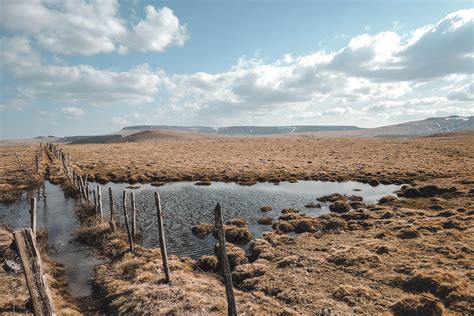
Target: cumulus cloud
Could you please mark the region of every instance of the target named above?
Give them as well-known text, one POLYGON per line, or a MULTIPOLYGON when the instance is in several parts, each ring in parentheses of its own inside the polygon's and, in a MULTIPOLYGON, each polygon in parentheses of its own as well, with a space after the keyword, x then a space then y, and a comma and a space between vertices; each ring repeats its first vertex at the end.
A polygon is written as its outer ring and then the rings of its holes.
POLYGON ((75 107, 64 107, 61 109, 61 113, 69 118, 72 118, 77 119, 81 117, 85 114, 85 111, 83 109, 75 107))
POLYGON ((146 17, 145 20, 140 21, 133 27, 133 31, 129 32, 127 36, 127 40, 128 46, 144 51, 152 51, 161 52, 165 50, 169 45, 174 44, 182 46, 189 36, 185 25, 180 25, 179 19, 174 14, 172 10, 166 7, 160 9, 156 9, 152 6, 145 6, 146 17))
POLYGON ((0 47, 5 48, 0 52, 0 56, 4 62, 0 63, 0 70, 19 80, 17 88, 20 95, 30 98, 44 98, 69 103, 85 103, 91 105, 118 104, 126 103, 131 105, 150 102, 155 99, 160 81, 160 77, 164 76, 162 71, 151 71, 147 64, 140 65, 127 71, 100 70, 88 65, 81 65, 71 66, 65 65, 45 64, 33 49, 28 39, 20 37, 10 38, 0 38, 0 47))
POLYGON ((134 27, 129 28, 126 23, 119 15, 119 5, 117 0, 92 1, 76 0, 69 0, 50 2, 45 2, 38 0, 7 0, 2 3, 2 18, 0 22, 0 28, 34 39, 37 44, 44 49, 53 53, 92 55, 99 53, 109 53, 115 51, 123 55, 130 48, 160 52, 164 51, 167 47, 174 44, 182 45, 187 38, 186 26, 180 24, 179 20, 169 8, 156 9, 152 6, 146 6, 146 20, 139 21, 134 27))

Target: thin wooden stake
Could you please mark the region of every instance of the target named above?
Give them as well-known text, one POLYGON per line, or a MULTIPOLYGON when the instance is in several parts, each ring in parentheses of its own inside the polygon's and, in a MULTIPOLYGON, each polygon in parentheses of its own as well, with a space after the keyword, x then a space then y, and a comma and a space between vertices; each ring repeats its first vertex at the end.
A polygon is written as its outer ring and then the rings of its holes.
POLYGON ((170 272, 168 262, 166 244, 164 236, 164 231, 161 204, 160 198, 158 192, 155 192, 155 203, 156 205, 158 222, 159 236, 160 247, 163 264, 164 273, 165 275, 165 279, 166 283, 170 283, 170 272))
POLYGON ((31 229, 33 233, 33 236, 36 237, 36 228, 37 224, 36 217, 37 205, 37 201, 35 197, 32 197, 30 200, 31 208, 30 212, 31 218, 31 229))
POLYGON ((94 203, 94 211, 97 215, 98 208, 98 205, 97 200, 96 191, 94 190, 91 192, 93 193, 94 203))
POLYGON ((130 194, 131 199, 132 217, 132 237, 135 238, 136 236, 136 208, 134 194, 132 191, 130 194))
POLYGON ((101 188, 98 184, 97 189, 98 206, 98 212, 101 218, 103 217, 102 201, 101 188))
POLYGON ((130 251, 134 252, 133 251, 133 239, 132 237, 128 219, 127 211, 126 206, 126 191, 123 191, 123 207, 124 219, 126 227, 128 238, 130 246, 130 251))
POLYGON ((218 249, 221 265, 221 270, 225 285, 226 289, 226 293, 228 306, 228 315, 234 316, 237 315, 236 305, 235 300, 229 262, 226 251, 225 235, 223 225, 223 219, 221 207, 218 202, 214 210, 215 216, 215 226, 217 231, 219 244, 218 249))

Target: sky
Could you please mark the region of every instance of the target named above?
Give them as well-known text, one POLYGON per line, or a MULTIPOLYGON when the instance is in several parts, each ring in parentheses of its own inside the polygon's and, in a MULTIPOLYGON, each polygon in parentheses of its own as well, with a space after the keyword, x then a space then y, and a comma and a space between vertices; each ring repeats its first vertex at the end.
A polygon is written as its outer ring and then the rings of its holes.
POLYGON ((375 127, 436 116, 474 115, 474 10, 472 1, 247 1, 224 1, 68 0, 61 1, 19 0, 0 0, 0 139, 35 137, 41 135, 67 136, 111 133, 129 125, 200 125, 217 127, 235 125, 355 125, 361 127, 375 127))

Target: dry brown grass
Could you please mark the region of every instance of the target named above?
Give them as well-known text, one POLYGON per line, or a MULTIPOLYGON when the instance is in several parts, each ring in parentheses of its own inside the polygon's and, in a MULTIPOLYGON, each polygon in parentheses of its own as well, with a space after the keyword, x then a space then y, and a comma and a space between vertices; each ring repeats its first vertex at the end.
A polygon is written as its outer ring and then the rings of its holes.
POLYGON ((0 202, 12 202, 16 200, 23 191, 33 188, 41 182, 48 162, 46 154, 40 164, 40 173, 36 173, 35 159, 35 155, 38 154, 39 145, 18 145, 16 146, 2 146, 0 150, 0 202), (21 169, 15 157, 15 153, 17 154, 23 164, 29 172, 30 176, 21 169))
POLYGON ((62 146, 66 152, 71 153, 76 166, 93 178, 99 178, 120 182, 143 182, 188 180, 192 181, 203 180, 236 181, 242 183, 267 180, 275 182, 294 179, 337 180, 356 180, 366 182, 374 178, 383 183, 393 182, 397 183, 417 181, 421 182, 435 179, 454 178, 456 182, 472 180, 474 176, 474 133, 467 133, 428 138, 398 139, 354 138, 327 139, 310 136, 278 137, 208 138, 140 143, 78 145, 62 146))
MULTIPOLYGON (((299 213, 283 214, 274 224, 274 231, 251 243, 249 263, 242 261, 235 265, 233 275, 237 286, 238 310, 252 314, 290 311, 306 314, 379 314, 389 312, 410 315, 420 314, 439 315, 443 313, 474 314, 474 278, 472 273, 474 260, 474 132, 437 137, 408 139, 318 139, 311 136, 284 137, 224 138, 163 141, 154 143, 63 146, 64 150, 71 153, 76 169, 102 181, 157 182, 184 180, 210 180, 235 181, 244 184, 267 180, 273 182, 295 179, 378 181, 382 183, 410 182, 418 186, 435 185, 442 188, 456 187, 457 191, 429 197, 386 199, 379 205, 368 206, 348 197, 338 197, 350 205, 344 214, 328 214, 315 218, 299 213), (291 237, 284 233, 291 231, 298 235, 291 237)), ((171 257, 173 285, 164 285, 159 250, 138 247, 133 255, 129 252, 124 230, 111 231, 107 223, 91 218, 77 235, 79 240, 97 249, 99 254, 111 258, 111 262, 97 268, 96 281, 105 307, 116 313, 156 313, 225 314, 225 297, 222 284, 215 275, 194 272, 195 261, 171 257)), ((216 271, 216 258, 212 256, 201 262, 216 271)))
MULTIPOLYGON (((473 208, 472 196, 444 196, 455 204, 465 205, 465 209, 460 208, 452 217, 453 221, 462 222, 463 226, 445 227, 446 218, 436 216, 439 211, 419 208, 406 209, 406 205, 426 205, 432 198, 398 201, 394 206, 373 206, 368 210, 356 210, 361 213, 369 212, 371 216, 353 220, 353 216, 345 216, 355 211, 341 215, 331 214, 312 219, 318 225, 324 225, 331 221, 340 222, 336 231, 322 230, 312 233, 305 233, 292 237, 277 231, 265 234, 264 239, 257 239, 251 246, 253 263, 238 266, 236 272, 242 271, 241 275, 236 275, 240 287, 254 291, 260 291, 303 313, 320 313, 328 309, 337 314, 378 314, 391 311, 398 315, 415 315, 419 314, 440 315, 444 311, 457 314, 472 314, 474 310, 474 285, 471 271, 474 263, 474 216, 466 210, 473 208), (422 232, 415 238, 407 239, 399 232, 416 231, 422 232), (389 210, 393 213, 389 218, 384 216, 389 210), (254 273, 256 269, 265 273, 254 273)), ((300 214, 288 214, 291 218, 281 219, 277 222, 291 222, 307 216, 300 214)))

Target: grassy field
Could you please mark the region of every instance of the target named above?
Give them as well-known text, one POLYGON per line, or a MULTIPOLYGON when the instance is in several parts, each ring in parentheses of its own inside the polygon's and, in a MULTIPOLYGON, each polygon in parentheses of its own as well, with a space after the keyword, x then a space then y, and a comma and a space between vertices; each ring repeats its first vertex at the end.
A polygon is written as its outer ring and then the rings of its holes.
MULTIPOLYGON (((321 139, 307 136, 238 138, 206 138, 117 144, 61 145, 64 151, 71 154, 75 170, 100 182, 151 182, 187 180, 209 180, 232 181, 249 184, 259 181, 277 181, 306 179, 325 180, 354 180, 375 183, 410 183, 412 187, 404 190, 405 198, 388 198, 375 205, 353 202, 342 196, 336 202, 343 206, 342 211, 315 217, 304 215, 304 211, 282 215, 263 237, 252 242, 250 258, 243 260, 233 259, 233 277, 237 288, 237 306, 240 311, 250 313, 378 314, 390 312, 396 315, 474 314, 474 273, 474 133, 457 133, 440 136, 406 139, 342 138, 321 139)), ((83 227, 76 234, 79 241, 89 246, 100 256, 109 258, 109 262, 97 267, 94 280, 102 309, 123 313, 142 313, 147 312, 225 314, 225 296, 223 286, 212 267, 203 273, 207 263, 218 262, 213 256, 196 261, 188 258, 171 257, 171 267, 174 283, 170 286, 164 285, 159 250, 139 247, 134 254, 127 252, 126 234, 121 230, 112 232, 107 223, 93 218, 83 221, 83 227)), ((2 184, 8 186, 7 192, 24 189, 20 170, 11 158, 12 152, 19 152, 26 164, 31 164, 37 147, 8 146, 2 152, 2 184)), ((61 183, 59 169, 44 157, 42 170, 61 183)))
POLYGON ((344 138, 316 138, 309 136, 281 137, 213 138, 115 144, 71 145, 61 146, 70 153, 77 167, 91 178, 99 179, 103 181, 128 182, 151 182, 155 181, 202 180, 231 181, 246 183, 269 180, 273 181, 297 179, 332 180, 354 180, 367 182, 374 177, 385 183, 402 183, 447 178, 458 180, 470 178, 474 175, 474 132, 447 136, 406 139, 344 138))

